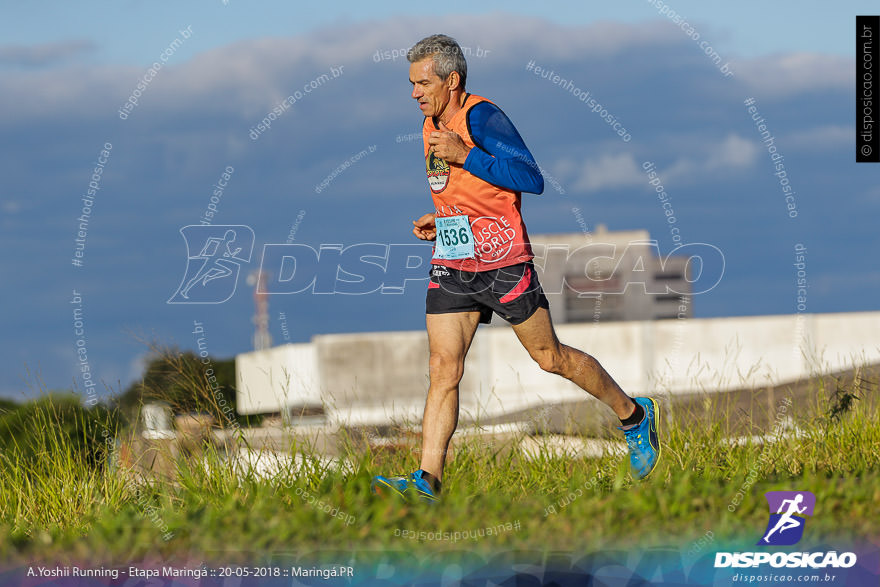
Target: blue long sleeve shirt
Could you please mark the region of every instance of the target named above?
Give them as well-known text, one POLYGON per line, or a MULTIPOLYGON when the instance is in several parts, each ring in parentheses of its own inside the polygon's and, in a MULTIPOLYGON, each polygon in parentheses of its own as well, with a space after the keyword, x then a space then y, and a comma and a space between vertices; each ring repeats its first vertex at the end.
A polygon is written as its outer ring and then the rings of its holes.
POLYGON ((481 102, 470 109, 467 120, 468 128, 476 147, 471 149, 463 166, 465 170, 479 178, 494 185, 514 191, 541 194, 544 188, 544 181, 539 167, 510 119, 496 106, 489 102, 481 102))

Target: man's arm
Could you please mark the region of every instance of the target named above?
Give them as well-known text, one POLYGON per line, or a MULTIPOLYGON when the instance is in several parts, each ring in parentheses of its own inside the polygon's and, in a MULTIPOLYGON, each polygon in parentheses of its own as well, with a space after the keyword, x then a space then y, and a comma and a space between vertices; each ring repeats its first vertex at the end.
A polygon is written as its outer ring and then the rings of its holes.
POLYGON ((497 186, 515 191, 539 194, 543 192, 544 184, 541 172, 531 153, 509 118, 496 105, 486 102, 482 102, 471 108, 468 114, 468 124, 472 139, 478 148, 471 149, 463 165, 464 169, 483 180, 497 186))

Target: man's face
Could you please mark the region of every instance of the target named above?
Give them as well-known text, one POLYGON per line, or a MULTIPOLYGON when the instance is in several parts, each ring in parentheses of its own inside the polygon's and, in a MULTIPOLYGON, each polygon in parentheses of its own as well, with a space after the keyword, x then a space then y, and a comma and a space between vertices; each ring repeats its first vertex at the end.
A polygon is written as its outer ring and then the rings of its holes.
POLYGON ((431 56, 410 64, 409 75, 410 81, 413 85, 412 97, 418 101, 419 107, 424 115, 428 117, 439 117, 446 108, 450 100, 450 92, 447 82, 435 74, 433 58, 431 56))

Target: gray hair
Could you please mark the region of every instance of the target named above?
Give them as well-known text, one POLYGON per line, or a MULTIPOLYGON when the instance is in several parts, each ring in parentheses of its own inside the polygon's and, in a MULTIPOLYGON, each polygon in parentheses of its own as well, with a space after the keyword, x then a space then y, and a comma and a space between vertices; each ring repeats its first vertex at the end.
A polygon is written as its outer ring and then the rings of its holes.
POLYGON ((407 58, 410 63, 414 63, 429 57, 433 57, 434 71, 440 78, 445 80, 454 70, 459 73, 462 89, 464 89, 467 76, 467 64, 461 48, 453 38, 442 34, 436 34, 425 38, 417 42, 407 53, 407 58))

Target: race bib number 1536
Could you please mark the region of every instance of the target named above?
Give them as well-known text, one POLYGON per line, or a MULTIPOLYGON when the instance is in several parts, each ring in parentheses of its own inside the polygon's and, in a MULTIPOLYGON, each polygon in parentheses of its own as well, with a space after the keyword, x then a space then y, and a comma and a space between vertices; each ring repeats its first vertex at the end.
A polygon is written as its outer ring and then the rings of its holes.
POLYGON ((459 259, 475 257, 474 240, 467 215, 435 217, 436 231, 436 241, 434 258, 441 259, 459 259))

